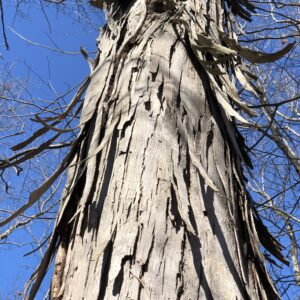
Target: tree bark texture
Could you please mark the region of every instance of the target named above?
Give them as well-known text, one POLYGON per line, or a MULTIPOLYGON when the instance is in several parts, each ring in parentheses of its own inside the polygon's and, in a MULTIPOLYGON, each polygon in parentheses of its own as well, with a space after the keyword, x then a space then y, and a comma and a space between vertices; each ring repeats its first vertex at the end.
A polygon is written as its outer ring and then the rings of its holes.
MULTIPOLYGON (((189 36, 193 31, 189 14, 182 24, 178 23, 181 1, 158 1, 133 1, 122 16, 108 19, 108 25, 102 30, 99 41, 100 54, 92 73, 90 85, 85 98, 81 121, 80 142, 69 171, 69 177, 57 223, 58 247, 51 289, 51 299, 222 299, 277 299, 277 294, 267 274, 259 247, 253 212, 242 182, 243 178, 241 168, 243 156, 231 118, 219 103, 211 76, 199 61, 192 48, 189 36)), ((216 41, 220 43, 218 29, 223 28, 224 13, 222 0, 196 1, 184 1, 197 16, 200 27, 216 41)))

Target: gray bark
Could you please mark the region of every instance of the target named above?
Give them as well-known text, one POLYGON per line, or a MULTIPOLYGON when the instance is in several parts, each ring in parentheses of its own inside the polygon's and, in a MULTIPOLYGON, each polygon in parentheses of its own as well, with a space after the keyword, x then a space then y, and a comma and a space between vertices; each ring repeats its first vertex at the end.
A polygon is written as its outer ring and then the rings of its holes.
MULTIPOLYGON (((135 1, 123 18, 109 19, 108 25, 101 33, 99 43, 100 54, 85 99, 81 120, 81 140, 69 171, 69 177, 56 227, 58 242, 55 269, 51 289, 51 299, 277 299, 277 294, 267 274, 261 254, 250 203, 244 187, 241 166, 243 155, 235 136, 235 128, 226 110, 219 103, 215 87, 211 81, 211 76, 200 62, 191 45, 187 24, 179 24, 174 12, 175 8, 168 0, 158 6, 150 1, 135 1)), ((221 1, 186 1, 196 13, 205 32, 213 37, 218 37, 218 28, 222 28, 224 19, 221 1)))

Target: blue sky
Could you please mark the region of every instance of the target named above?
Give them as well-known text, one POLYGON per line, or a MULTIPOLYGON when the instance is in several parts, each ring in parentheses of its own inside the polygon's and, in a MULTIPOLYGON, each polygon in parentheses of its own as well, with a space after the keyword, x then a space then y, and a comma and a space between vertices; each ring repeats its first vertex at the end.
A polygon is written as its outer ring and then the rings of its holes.
MULTIPOLYGON (((41 13, 41 8, 39 4, 34 4, 21 7, 23 14, 15 15, 15 8, 9 4, 16 1, 3 1, 5 16, 6 29, 10 50, 6 50, 3 40, 2 33, 0 39, 0 60, 13 68, 13 75, 20 80, 29 78, 28 88, 33 98, 53 100, 56 96, 54 92, 49 89, 49 82, 57 94, 61 94, 80 81, 89 73, 88 65, 81 54, 74 55, 62 54, 29 44, 13 32, 10 28, 24 37, 34 42, 53 48, 58 48, 70 52, 79 52, 81 45, 90 53, 92 58, 96 49, 96 40, 99 26, 104 23, 102 17, 90 13, 92 20, 91 24, 82 17, 81 24, 78 20, 82 14, 76 7, 70 7, 66 14, 58 13, 56 5, 49 5, 43 9, 45 13, 41 13)), ((29 244, 21 247, 0 245, 0 300, 19 299, 18 292, 23 290, 24 285, 39 262, 42 254, 38 251, 33 255, 25 257, 23 256, 34 248, 29 244)), ((23 230, 17 230, 11 239, 17 243, 21 243, 26 235, 26 240, 30 241, 31 237, 23 230)), ((37 299, 42 299, 47 288, 43 288, 37 299)), ((12 185, 17 185, 21 181, 15 176, 12 185)), ((39 227, 33 227, 37 234, 39 227)), ((19 140, 25 137, 18 137, 19 140)))

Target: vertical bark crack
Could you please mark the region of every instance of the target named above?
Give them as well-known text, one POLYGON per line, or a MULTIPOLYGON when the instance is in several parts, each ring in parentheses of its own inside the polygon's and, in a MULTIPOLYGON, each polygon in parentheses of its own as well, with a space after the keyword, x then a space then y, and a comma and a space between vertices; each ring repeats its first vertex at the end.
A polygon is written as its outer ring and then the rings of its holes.
POLYGON ((172 215, 169 215, 172 225, 173 225, 177 232, 183 227, 183 223, 178 209, 178 202, 177 197, 173 186, 172 183, 170 188, 171 190, 171 196, 170 201, 171 199, 170 214, 172 215))
POLYGON ((121 290, 123 282, 124 276, 124 268, 125 264, 129 261, 131 262, 133 257, 132 255, 127 255, 123 257, 121 263, 120 270, 114 281, 112 293, 114 297, 115 296, 119 294, 121 290))
POLYGON ((100 287, 99 291, 98 300, 103 300, 105 297, 107 289, 109 274, 110 267, 112 256, 113 249, 114 237, 117 232, 116 230, 114 234, 114 235, 108 243, 108 244, 105 249, 103 255, 103 260, 102 265, 103 265, 101 273, 100 287))

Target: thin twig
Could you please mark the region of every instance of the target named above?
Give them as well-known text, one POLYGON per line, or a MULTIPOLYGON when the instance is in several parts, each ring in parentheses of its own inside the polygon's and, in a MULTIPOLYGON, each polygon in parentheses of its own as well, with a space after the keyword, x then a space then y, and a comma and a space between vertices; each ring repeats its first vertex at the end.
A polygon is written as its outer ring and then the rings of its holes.
POLYGON ((4 16, 4 12, 2 2, 2 0, 0 0, 0 4, 1 18, 2 29, 5 45, 7 50, 9 50, 9 46, 6 34, 5 25, 4 16))
POLYGON ((74 52, 66 51, 59 49, 50 47, 36 42, 34 42, 26 38, 17 32, 12 28, 9 25, 8 27, 9 29, 19 37, 23 40, 27 42, 28 44, 36 46, 52 51, 57 52, 62 54, 77 55, 82 55, 80 51, 78 52, 74 52))

